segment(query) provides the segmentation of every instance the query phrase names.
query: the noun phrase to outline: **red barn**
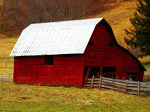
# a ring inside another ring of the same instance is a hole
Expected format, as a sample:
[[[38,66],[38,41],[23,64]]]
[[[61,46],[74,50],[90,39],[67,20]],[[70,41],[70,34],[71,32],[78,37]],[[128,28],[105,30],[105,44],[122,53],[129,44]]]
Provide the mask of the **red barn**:
[[[120,46],[117,42],[115,38],[112,30],[109,24],[105,20],[104,18],[96,18],[94,19],[88,19],[68,21],[56,22],[33,24],[29,25],[28,27],[24,29],[19,38],[10,55],[10,56],[14,56],[14,83],[33,84],[42,84],[64,85],[83,86],[85,79],[94,75],[98,77],[102,74],[104,77],[108,77],[122,79],[130,79],[134,80],[143,81],[143,77],[145,69],[137,59],[127,50]]]

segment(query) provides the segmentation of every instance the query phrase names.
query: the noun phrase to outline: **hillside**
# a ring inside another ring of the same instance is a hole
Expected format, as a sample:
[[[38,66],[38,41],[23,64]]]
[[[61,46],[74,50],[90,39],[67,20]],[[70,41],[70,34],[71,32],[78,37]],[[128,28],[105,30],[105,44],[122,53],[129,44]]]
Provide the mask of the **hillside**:
[[[133,0],[65,0],[57,2],[59,1],[57,0],[42,0],[44,1],[38,0],[20,0],[22,1],[14,0],[2,0],[5,2],[0,1],[0,6],[1,14],[0,19],[1,23],[0,28],[1,33],[2,33],[8,36],[15,36],[20,34],[22,30],[30,24],[32,23],[51,22],[56,21],[71,20],[87,18],[92,15],[96,15],[101,14],[101,13],[112,9],[118,6],[118,7],[123,6],[121,5],[125,3],[122,1],[135,1]]]

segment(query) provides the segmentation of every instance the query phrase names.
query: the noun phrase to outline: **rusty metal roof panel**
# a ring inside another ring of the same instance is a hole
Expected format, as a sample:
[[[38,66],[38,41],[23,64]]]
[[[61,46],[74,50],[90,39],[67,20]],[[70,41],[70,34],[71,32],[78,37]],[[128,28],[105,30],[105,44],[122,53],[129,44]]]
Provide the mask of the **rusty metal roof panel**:
[[[89,41],[92,34],[95,28],[95,26],[104,18],[96,18],[94,19],[90,19],[76,20],[70,21],[54,22],[46,23],[32,24],[28,26],[28,27],[24,29],[19,38],[10,55],[11,56],[26,56],[45,55],[50,55],[69,54],[83,54]]]

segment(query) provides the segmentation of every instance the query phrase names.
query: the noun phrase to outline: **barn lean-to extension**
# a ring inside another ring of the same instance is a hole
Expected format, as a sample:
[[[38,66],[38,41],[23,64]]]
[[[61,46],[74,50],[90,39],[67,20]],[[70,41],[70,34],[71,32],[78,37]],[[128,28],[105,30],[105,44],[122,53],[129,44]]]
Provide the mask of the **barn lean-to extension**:
[[[117,42],[115,38],[112,30],[109,24],[105,20],[104,18],[96,18],[92,19],[88,19],[68,21],[56,22],[45,23],[33,24],[29,25],[28,27],[24,29],[19,38],[10,55],[10,56],[14,56],[14,83],[33,84],[51,84],[55,85],[78,86],[82,87],[87,78],[92,77],[94,74],[97,78],[100,75],[107,77],[123,79],[128,79],[132,78],[132,80],[143,81],[143,77],[145,69],[137,59],[127,50],[120,46]]]

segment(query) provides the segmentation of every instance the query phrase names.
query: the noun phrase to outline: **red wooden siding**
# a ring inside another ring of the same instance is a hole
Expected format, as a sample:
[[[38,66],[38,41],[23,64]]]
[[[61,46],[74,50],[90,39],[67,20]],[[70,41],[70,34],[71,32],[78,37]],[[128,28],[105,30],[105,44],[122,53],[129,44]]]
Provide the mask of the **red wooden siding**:
[[[77,55],[75,56],[54,56],[53,61],[54,64],[52,65],[45,65],[45,57],[21,57],[15,58],[15,65],[14,78],[14,82],[19,83],[25,83],[38,84],[36,83],[44,84],[69,85],[75,85],[82,86],[83,76],[83,59],[81,55]]]

